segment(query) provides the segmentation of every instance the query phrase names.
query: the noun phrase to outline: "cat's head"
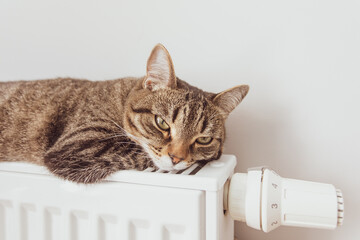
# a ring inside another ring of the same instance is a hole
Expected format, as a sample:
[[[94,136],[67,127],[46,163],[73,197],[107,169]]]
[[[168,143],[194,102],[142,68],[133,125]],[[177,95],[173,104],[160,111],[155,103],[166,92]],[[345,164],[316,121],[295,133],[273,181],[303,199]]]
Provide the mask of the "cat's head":
[[[180,170],[188,167],[197,161],[218,159],[221,155],[225,137],[225,131],[224,122],[228,115],[242,100],[247,94],[249,87],[245,85],[235,87],[217,94],[208,93],[188,85],[176,77],[171,57],[165,47],[159,44],[153,50],[147,62],[147,74],[139,85],[130,93],[126,104],[123,122],[125,130],[132,139],[142,145],[156,166],[164,170]]]

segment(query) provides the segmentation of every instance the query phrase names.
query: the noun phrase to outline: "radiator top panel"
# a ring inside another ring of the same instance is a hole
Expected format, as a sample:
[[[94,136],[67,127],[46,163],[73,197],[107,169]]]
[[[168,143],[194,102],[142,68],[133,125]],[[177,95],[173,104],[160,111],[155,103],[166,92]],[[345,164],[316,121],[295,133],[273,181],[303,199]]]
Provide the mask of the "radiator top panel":
[[[143,171],[129,170],[124,170],[114,173],[104,181],[111,182],[121,182],[142,184],[146,185],[161,186],[183,188],[201,190],[216,191],[222,188],[226,180],[230,177],[234,170],[236,163],[236,157],[232,155],[222,155],[222,157],[218,160],[206,163],[197,163],[184,170],[176,171],[171,171],[157,170],[152,168],[148,168]],[[0,171],[17,173],[22,174],[51,175],[45,167],[21,162],[2,162],[0,165]]]

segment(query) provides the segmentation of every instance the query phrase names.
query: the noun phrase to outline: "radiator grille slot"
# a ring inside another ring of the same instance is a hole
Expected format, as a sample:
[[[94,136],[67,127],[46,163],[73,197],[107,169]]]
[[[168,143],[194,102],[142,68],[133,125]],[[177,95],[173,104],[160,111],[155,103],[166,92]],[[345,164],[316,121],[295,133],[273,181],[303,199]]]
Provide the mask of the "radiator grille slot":
[[[196,173],[200,171],[202,168],[206,166],[207,162],[199,162],[201,163],[196,163],[187,168],[182,170],[168,171],[152,168],[150,167],[142,171],[147,172],[153,172],[169,174],[173,174],[190,175],[196,175]]]

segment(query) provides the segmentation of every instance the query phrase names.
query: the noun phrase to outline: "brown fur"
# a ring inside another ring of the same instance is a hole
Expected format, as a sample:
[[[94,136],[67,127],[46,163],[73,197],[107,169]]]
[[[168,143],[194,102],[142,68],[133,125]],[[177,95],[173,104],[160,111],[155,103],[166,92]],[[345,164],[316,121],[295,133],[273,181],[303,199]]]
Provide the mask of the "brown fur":
[[[47,80],[11,82],[0,83],[0,161],[26,161],[45,166],[53,173],[61,178],[83,183],[97,182],[110,174],[121,169],[144,169],[150,166],[162,168],[166,170],[179,170],[201,160],[212,160],[220,157],[225,137],[224,122],[227,116],[245,96],[248,90],[246,85],[236,87],[218,94],[207,93],[176,78],[170,55],[162,45],[157,45],[148,59],[147,75],[142,78],[126,78],[114,80],[94,82],[85,80],[67,79],[62,78]],[[154,116],[160,116],[170,127],[169,131],[162,130],[155,122]],[[211,137],[214,139],[208,144],[204,145],[197,142],[198,137]]]

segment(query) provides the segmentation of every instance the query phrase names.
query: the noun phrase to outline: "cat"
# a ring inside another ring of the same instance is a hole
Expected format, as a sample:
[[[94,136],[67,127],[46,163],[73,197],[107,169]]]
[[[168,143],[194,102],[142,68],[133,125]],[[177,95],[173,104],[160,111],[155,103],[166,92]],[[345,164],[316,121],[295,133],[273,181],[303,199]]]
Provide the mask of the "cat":
[[[203,91],[176,77],[171,57],[163,45],[158,44],[153,49],[147,62],[146,76],[139,78],[131,77],[105,81],[94,81],[63,78],[44,80],[5,82],[0,82],[0,161],[25,161],[44,166],[52,173],[60,178],[80,183],[96,183],[118,170],[129,169],[141,170],[151,167],[168,171],[183,170],[198,161],[207,161],[216,160],[221,156],[225,138],[225,121],[230,112],[241,102],[248,92],[250,86],[240,85],[217,94]]]

